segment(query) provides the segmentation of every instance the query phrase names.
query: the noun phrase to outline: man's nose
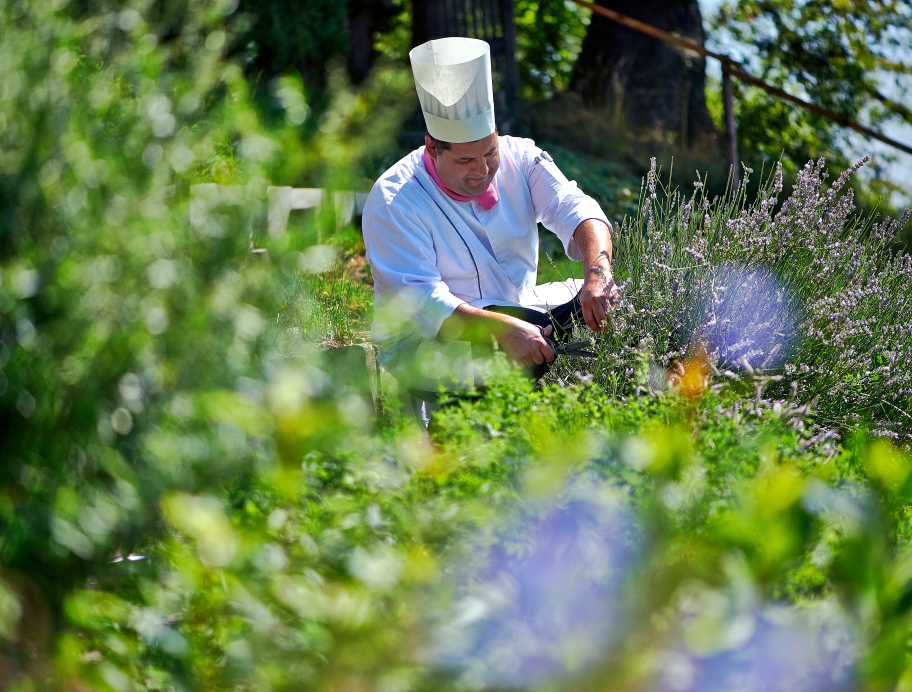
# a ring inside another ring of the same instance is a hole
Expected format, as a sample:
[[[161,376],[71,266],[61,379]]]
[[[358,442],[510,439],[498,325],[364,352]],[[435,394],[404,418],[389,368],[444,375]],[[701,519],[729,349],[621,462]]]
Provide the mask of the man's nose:
[[[472,171],[473,175],[484,177],[488,175],[489,167],[485,158],[486,157],[481,157],[480,159],[473,161]]]

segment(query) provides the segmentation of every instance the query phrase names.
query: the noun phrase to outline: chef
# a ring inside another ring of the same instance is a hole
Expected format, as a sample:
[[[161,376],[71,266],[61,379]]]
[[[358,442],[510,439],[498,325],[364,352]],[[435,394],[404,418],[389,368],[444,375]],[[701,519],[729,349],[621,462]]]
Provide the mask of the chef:
[[[574,321],[601,332],[617,292],[611,269],[612,248],[609,222],[597,203],[563,175],[550,156],[530,140],[498,135],[495,125],[490,55],[487,42],[466,38],[446,38],[427,42],[409,52],[413,74],[426,125],[425,145],[390,167],[373,186],[363,211],[363,233],[375,288],[375,314],[371,337],[380,349],[378,359],[397,380],[422,401],[433,402],[439,389],[480,385],[490,373],[493,340],[516,363],[527,367],[532,378],[542,376],[555,356],[545,336],[559,342],[569,339]],[[557,235],[570,259],[582,262],[582,278],[536,286],[539,246],[538,223]]]

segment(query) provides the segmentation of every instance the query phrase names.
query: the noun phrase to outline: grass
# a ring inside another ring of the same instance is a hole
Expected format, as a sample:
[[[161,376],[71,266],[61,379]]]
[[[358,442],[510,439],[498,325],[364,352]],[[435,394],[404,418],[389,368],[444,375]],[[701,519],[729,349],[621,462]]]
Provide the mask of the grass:
[[[301,244],[309,249],[304,252],[312,252],[315,246],[328,248],[332,259],[317,271],[300,266],[308,264],[304,259],[294,269],[294,280],[286,290],[294,309],[287,314],[291,324],[305,339],[333,346],[341,346],[369,340],[370,325],[373,318],[373,282],[369,266],[364,258],[365,248],[360,233],[354,226],[347,226],[327,232],[309,218],[293,216],[287,232],[300,238]]]
[[[365,279],[360,270],[360,261],[339,260],[331,270],[317,274],[306,274],[302,272],[296,276],[301,296],[296,316],[297,327],[305,338],[326,343],[333,346],[340,346],[368,340],[373,311],[373,287]]]

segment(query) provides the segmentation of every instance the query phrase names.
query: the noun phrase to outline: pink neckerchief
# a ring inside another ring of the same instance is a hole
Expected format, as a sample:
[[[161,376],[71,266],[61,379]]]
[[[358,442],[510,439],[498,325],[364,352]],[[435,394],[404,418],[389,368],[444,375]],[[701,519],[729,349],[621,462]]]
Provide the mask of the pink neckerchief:
[[[466,201],[477,200],[485,211],[490,210],[499,200],[499,195],[497,187],[494,180],[490,183],[489,187],[483,194],[474,197],[470,196],[459,195],[448,188],[442,181],[436,171],[435,163],[426,148],[423,155],[424,165],[434,181],[443,192],[452,199],[459,201]]]

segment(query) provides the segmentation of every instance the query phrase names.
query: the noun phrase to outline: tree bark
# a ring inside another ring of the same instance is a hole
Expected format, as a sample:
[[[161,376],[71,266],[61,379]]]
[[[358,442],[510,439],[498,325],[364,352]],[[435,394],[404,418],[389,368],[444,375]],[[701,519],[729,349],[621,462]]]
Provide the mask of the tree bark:
[[[416,47],[426,42],[430,39],[429,23],[429,0],[413,0],[412,5],[412,34],[411,47]]]
[[[715,128],[706,106],[705,89],[705,59],[695,55],[683,55],[680,50],[657,39],[614,22],[594,13],[571,81],[571,88],[581,94],[586,105],[607,108],[619,124],[626,122],[635,127],[647,127],[663,133],[672,132],[677,142],[689,146],[704,145]],[[682,34],[704,44],[705,34],[697,0],[594,0],[603,6],[666,31]]]
[[[391,0],[347,0],[347,6],[351,51],[350,74],[356,83],[366,78],[371,68],[376,55],[373,45],[374,34],[388,30],[390,26],[390,22],[397,13],[398,9]]]

